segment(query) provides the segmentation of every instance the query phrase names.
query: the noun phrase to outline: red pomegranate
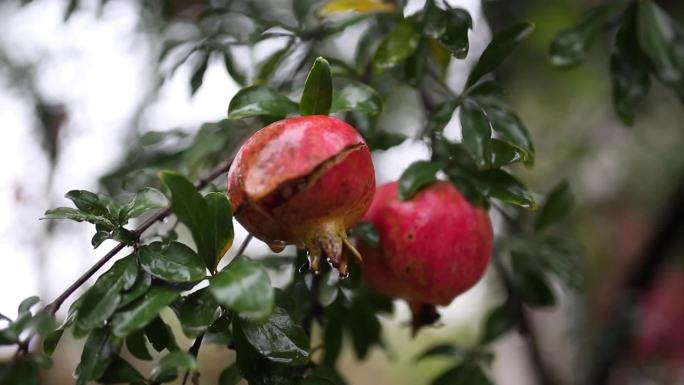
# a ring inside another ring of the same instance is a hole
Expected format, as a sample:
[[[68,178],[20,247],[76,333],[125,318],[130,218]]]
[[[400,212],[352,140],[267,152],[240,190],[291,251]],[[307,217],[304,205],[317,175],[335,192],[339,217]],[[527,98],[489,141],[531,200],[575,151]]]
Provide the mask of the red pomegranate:
[[[492,227],[486,211],[471,204],[452,184],[445,182],[436,182],[420,190],[411,200],[401,201],[397,194],[397,183],[393,182],[379,187],[372,203],[363,220],[373,224],[379,235],[380,243],[377,249],[360,242],[359,247],[365,258],[362,267],[364,280],[373,288],[387,297],[405,299],[409,304],[413,313],[414,334],[420,326],[432,323],[439,317],[434,305],[447,305],[457,296],[472,287],[483,275],[492,253]]]
[[[684,269],[677,266],[668,266],[657,275],[656,280],[651,288],[638,302],[636,314],[633,352],[637,361],[644,363],[653,362],[660,362],[665,364],[676,371],[680,379],[684,381],[684,329],[681,324],[684,320],[684,301],[682,297],[684,293]]]
[[[252,234],[270,245],[274,251],[279,251],[288,243],[308,248],[312,270],[318,271],[322,255],[345,277],[347,273],[347,260],[345,250],[350,252],[360,260],[360,255],[347,239],[346,229],[357,222],[370,205],[375,189],[375,177],[370,152],[363,139],[353,127],[334,117],[317,115],[288,118],[274,123],[256,132],[240,149],[228,174],[228,196],[238,221]]]

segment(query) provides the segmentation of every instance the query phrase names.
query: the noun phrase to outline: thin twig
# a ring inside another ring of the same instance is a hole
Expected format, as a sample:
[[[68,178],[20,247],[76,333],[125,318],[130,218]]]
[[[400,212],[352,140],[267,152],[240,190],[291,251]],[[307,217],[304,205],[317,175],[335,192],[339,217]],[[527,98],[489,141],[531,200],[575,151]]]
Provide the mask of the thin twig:
[[[248,236],[244,239],[235,255],[237,256],[242,255],[253,238],[253,236],[252,234],[248,234]]]
[[[533,368],[536,378],[538,384],[549,385],[554,383],[544,365],[539,347],[539,342],[535,331],[531,324],[523,304],[520,298],[517,294],[512,281],[508,274],[504,265],[498,253],[494,253],[493,260],[494,266],[503,283],[505,289],[507,293],[509,310],[517,320],[520,334],[527,338],[530,356]]]
[[[204,337],[204,333],[201,333],[195,340],[191,346],[188,350],[188,353],[192,355],[193,357],[197,358],[202,342]],[[190,370],[187,370],[184,375],[182,383],[182,385],[185,385],[189,376]]]
[[[11,322],[12,320],[12,319],[5,315],[1,313],[0,314],[0,319],[1,319]]]

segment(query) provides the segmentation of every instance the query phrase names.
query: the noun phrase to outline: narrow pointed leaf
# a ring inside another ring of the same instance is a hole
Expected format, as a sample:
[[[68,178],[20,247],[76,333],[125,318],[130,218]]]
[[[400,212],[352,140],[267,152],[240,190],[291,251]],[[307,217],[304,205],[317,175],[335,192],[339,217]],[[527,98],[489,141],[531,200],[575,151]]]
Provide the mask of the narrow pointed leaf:
[[[112,320],[112,331],[114,335],[124,337],[137,330],[141,329],[158,316],[161,311],[178,297],[178,293],[170,288],[162,287],[153,287],[150,291],[137,301],[132,304],[130,309],[117,313]]]
[[[572,67],[582,62],[593,43],[597,35],[617,10],[616,4],[605,4],[593,8],[583,15],[575,25],[559,32],[554,38],[550,47],[550,55],[552,63],[559,67]]]
[[[339,91],[334,93],[331,109],[331,112],[357,111],[373,115],[379,114],[382,110],[382,99],[374,89],[364,83],[358,82],[353,82],[348,84]]]
[[[520,206],[526,208],[536,208],[536,202],[531,194],[524,185],[513,176],[502,170],[493,170],[479,173],[474,181],[481,192],[486,196],[500,200],[504,202]]]
[[[206,202],[208,210],[208,219],[207,223],[208,229],[213,235],[212,237],[214,242],[213,251],[214,259],[212,263],[215,267],[233,244],[234,237],[234,233],[232,217],[233,215],[231,206],[226,195],[218,192],[214,192],[207,194],[204,198]]]
[[[483,110],[473,103],[464,103],[460,110],[460,118],[462,130],[462,142],[470,155],[475,161],[480,168],[486,167],[488,162],[487,156],[489,143],[491,135],[491,128],[490,123]]]
[[[652,1],[647,0],[638,2],[637,21],[638,41],[641,48],[648,57],[656,75],[662,82],[670,86],[681,87],[684,83],[684,38],[673,20],[656,4]]]
[[[329,63],[323,57],[318,57],[315,61],[306,79],[302,96],[300,102],[300,115],[325,115],[329,114],[332,102],[332,77]]]
[[[248,117],[268,115],[266,116],[284,116],[296,113],[298,108],[297,104],[278,92],[266,86],[258,85],[244,88],[234,96],[229,105],[228,114],[229,119],[240,119]]]
[[[543,230],[552,224],[563,219],[569,215],[574,205],[574,197],[567,181],[562,181],[550,192],[536,219],[534,226],[537,231]]]
[[[492,71],[498,67],[520,42],[532,33],[534,29],[534,25],[530,23],[521,23],[512,26],[496,34],[483,53],[468,78],[467,83],[468,86],[472,85],[484,75]]]
[[[173,381],[172,380],[178,377],[178,370],[186,370],[193,371],[197,369],[197,363],[195,357],[188,353],[183,351],[175,351],[163,357],[153,369],[150,377],[152,381],[157,383]]]
[[[118,355],[118,351],[120,347],[120,342],[116,338],[112,336],[108,329],[104,328],[93,330],[86,341],[77,370],[76,385],[84,385],[90,381],[98,379],[105,371],[110,364]]]
[[[412,24],[405,22],[400,24],[384,38],[377,49],[373,58],[373,67],[375,72],[379,73],[394,67],[411,56],[418,46],[420,39],[420,34],[416,32]]]
[[[409,200],[423,187],[437,180],[436,175],[437,173],[444,165],[440,162],[420,161],[416,161],[409,166],[402,174],[398,182],[398,194],[401,200]]]

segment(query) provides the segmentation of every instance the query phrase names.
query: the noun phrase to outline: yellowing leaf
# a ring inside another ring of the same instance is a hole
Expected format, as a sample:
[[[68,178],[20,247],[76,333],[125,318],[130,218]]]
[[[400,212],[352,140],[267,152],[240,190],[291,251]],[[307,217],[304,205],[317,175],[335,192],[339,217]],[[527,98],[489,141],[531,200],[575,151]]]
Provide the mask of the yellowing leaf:
[[[397,9],[394,4],[384,2],[380,0],[331,0],[319,11],[324,15],[337,13],[350,12],[354,11],[355,12],[365,13],[372,12],[391,12]]]

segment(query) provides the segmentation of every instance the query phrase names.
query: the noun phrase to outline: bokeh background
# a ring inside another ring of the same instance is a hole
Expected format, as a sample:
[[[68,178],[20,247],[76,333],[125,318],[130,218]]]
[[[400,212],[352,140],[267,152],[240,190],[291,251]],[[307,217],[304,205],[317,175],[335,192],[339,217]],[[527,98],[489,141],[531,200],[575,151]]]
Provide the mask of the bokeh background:
[[[173,60],[157,63],[163,40],[155,14],[143,2],[130,0],[86,1],[65,20],[69,1],[37,0],[24,5],[18,1],[4,0],[0,7],[0,313],[13,316],[21,299],[36,294],[48,302],[108,250],[110,240],[93,252],[89,241],[92,229],[81,223],[39,221],[45,209],[67,204],[62,194],[71,189],[103,190],[100,178],[123,162],[133,139],[149,131],[177,131],[179,136],[196,132],[203,123],[225,119],[228,102],[239,89],[218,57],[210,61],[201,88],[192,96],[189,80],[195,64],[191,61],[173,69]],[[597,338],[610,322],[632,277],[656,255],[659,261],[655,282],[665,281],[663,295],[672,297],[659,307],[681,309],[662,316],[684,323],[684,248],[681,225],[674,230],[674,242],[653,251],[652,239],[684,201],[684,111],[677,98],[657,84],[639,109],[634,127],[623,127],[611,108],[607,42],[600,40],[584,66],[568,71],[558,71],[549,64],[547,50],[554,33],[571,24],[592,1],[451,1],[451,5],[469,9],[475,21],[469,57],[451,64],[447,83],[457,92],[462,89],[467,71],[491,38],[490,25],[501,27],[518,20],[532,20],[538,29],[498,73],[536,142],[538,164],[533,168],[516,170],[535,192],[546,193],[560,179],[570,180],[578,207],[565,231],[576,236],[583,248],[584,291],[571,293],[555,285],[559,305],[551,310],[528,310],[539,339],[544,364],[560,384],[580,383],[589,356],[596,354]],[[435,342],[456,341],[466,344],[476,341],[483,316],[502,299],[501,289],[489,273],[481,282],[443,311],[442,323],[411,340],[407,322],[410,316],[404,303],[396,303],[394,316],[382,319],[388,350],[374,349],[367,361],[358,362],[351,351],[344,353],[340,368],[351,384],[424,385],[450,362],[446,358],[414,363],[415,355]],[[513,332],[497,343],[492,375],[500,385],[534,384],[526,340]],[[611,378],[615,384],[684,383],[684,359],[675,368],[679,375],[661,374],[673,370],[620,357]],[[380,125],[409,134],[416,132],[425,118],[410,89],[393,96],[387,103]],[[396,148],[374,153],[379,184],[396,178],[411,161],[428,157],[428,149],[420,141],[409,139]],[[57,364],[42,378],[45,384],[69,384],[83,341],[64,340],[55,354]],[[223,349],[205,345],[199,357],[203,383],[214,383],[219,373],[233,358]],[[240,67],[252,74],[260,61],[284,43],[275,39],[235,56]],[[355,40],[363,33],[363,25],[349,29],[327,47],[331,57],[352,58]],[[677,1],[661,2],[681,24],[684,6]],[[263,243],[252,242],[246,254],[256,257],[269,252]],[[455,138],[459,137],[458,119],[453,119],[446,131]],[[408,2],[406,15],[422,8],[423,0]],[[14,351],[0,349],[0,359],[9,359]],[[236,239],[236,245],[247,235],[240,227]],[[288,7],[288,1],[274,1],[275,6]],[[492,212],[495,225],[501,220]]]

